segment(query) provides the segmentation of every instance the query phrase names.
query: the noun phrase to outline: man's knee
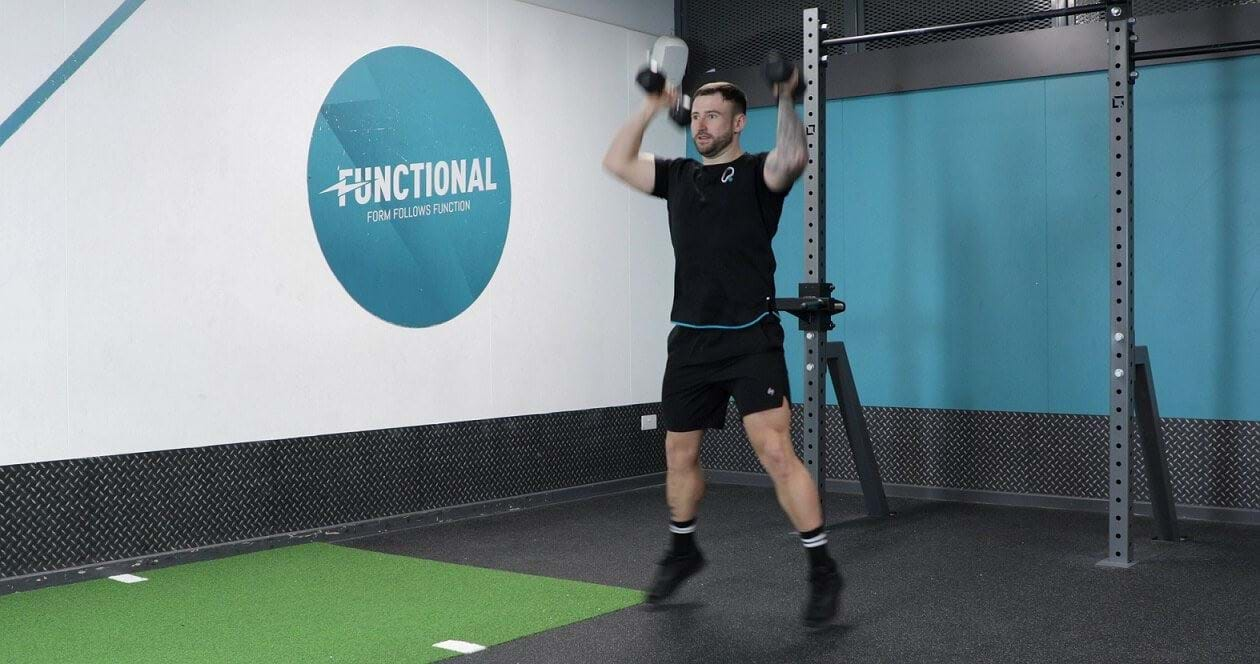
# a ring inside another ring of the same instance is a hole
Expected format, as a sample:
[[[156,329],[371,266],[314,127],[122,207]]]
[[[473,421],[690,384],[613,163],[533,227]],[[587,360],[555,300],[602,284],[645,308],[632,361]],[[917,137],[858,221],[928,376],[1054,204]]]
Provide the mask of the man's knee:
[[[666,452],[667,468],[673,470],[686,470],[696,468],[699,464],[700,432],[690,432],[682,434],[669,433],[666,437]]]
[[[791,445],[790,438],[786,435],[772,435],[763,440],[757,447],[757,454],[760,461],[767,472],[772,478],[776,479],[784,477],[791,473],[795,466],[799,462]]]

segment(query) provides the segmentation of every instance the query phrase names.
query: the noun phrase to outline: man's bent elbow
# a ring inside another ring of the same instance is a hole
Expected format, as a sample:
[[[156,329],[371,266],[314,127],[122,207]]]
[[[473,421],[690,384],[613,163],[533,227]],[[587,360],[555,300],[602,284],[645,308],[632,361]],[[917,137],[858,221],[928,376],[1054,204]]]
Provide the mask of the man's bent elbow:
[[[602,161],[602,168],[609,174],[620,178],[621,174],[624,170],[624,165],[610,156],[606,156]]]

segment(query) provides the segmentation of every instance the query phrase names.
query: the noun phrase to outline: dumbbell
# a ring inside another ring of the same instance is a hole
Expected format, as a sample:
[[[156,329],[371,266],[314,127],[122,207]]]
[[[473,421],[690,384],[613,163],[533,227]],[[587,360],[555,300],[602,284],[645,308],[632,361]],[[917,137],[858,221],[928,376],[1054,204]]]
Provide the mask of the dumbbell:
[[[762,69],[764,78],[769,86],[773,89],[776,84],[785,82],[790,79],[792,74],[797,68],[796,64],[785,60],[777,50],[771,49],[767,53]],[[792,98],[798,98],[804,93],[804,81],[801,77],[792,92]]]
[[[657,61],[650,59],[649,64],[639,71],[635,79],[637,83],[647,94],[652,95],[660,94],[666,87],[666,77],[658,69]],[[669,110],[669,117],[680,126],[686,126],[690,123],[691,115],[691,98],[687,95],[680,95],[677,101]]]

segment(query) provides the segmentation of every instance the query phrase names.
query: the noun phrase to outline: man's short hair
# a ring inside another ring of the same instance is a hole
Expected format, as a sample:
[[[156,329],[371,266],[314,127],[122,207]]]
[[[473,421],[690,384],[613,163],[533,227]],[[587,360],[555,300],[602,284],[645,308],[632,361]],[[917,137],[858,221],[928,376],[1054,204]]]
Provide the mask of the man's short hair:
[[[713,82],[703,85],[692,94],[693,99],[708,95],[720,95],[724,100],[733,102],[735,106],[736,114],[747,114],[747,101],[746,96],[740,88],[733,84],[726,82]]]

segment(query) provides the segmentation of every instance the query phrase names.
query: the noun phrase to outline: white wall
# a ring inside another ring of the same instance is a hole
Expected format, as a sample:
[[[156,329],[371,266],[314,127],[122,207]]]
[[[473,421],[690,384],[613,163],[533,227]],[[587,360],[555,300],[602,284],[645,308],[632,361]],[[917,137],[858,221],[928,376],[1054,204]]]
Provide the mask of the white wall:
[[[658,400],[672,279],[664,203],[628,191],[602,173],[598,162],[613,132],[640,99],[630,79],[656,36],[512,0],[458,1],[383,0],[360,5],[348,19],[344,3],[276,2],[244,6],[230,2],[145,3],[0,150],[0,465],[6,464],[640,403]],[[347,66],[370,51],[400,43],[425,48],[453,62],[477,85],[497,118],[512,169],[512,217],[503,257],[491,283],[475,305],[448,323],[418,330],[390,325],[359,307],[340,286],[319,250],[307,204],[306,161],[314,120],[328,88]],[[117,1],[71,3],[66,8],[0,0],[0,115],[6,118],[117,6]],[[683,134],[662,121],[649,132],[644,148],[664,155],[683,152]]]
[[[675,0],[525,0],[532,4],[550,8],[642,32],[660,35],[673,34],[674,28]]]

